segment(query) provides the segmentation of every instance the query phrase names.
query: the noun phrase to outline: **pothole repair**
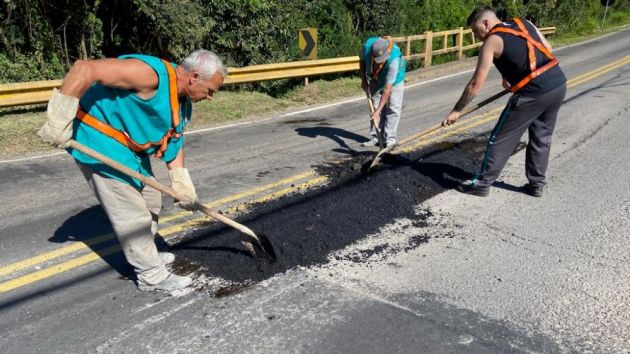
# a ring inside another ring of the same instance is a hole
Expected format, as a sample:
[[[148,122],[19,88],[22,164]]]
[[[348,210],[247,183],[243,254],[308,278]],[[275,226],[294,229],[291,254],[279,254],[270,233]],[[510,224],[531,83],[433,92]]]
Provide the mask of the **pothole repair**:
[[[472,177],[471,171],[476,170],[487,141],[483,136],[463,141],[445,150],[422,153],[422,158],[412,160],[394,156],[386,158],[378,170],[368,175],[361,174],[361,166],[370,160],[375,154],[357,154],[350,160],[323,166],[313,166],[319,174],[327,176],[331,182],[325,186],[286,196],[271,202],[255,205],[239,221],[256,231],[261,229],[271,239],[278,256],[276,263],[253,258],[241,247],[239,234],[234,230],[221,226],[203,227],[192,233],[192,237],[174,246],[172,250],[179,258],[184,258],[186,263],[196,265],[201,273],[209,279],[221,279],[212,292],[217,296],[224,296],[239,292],[251,285],[293,268],[327,264],[331,255],[368,236],[377,234],[381,228],[399,219],[410,219],[417,230],[425,228],[428,232],[420,232],[410,237],[406,246],[390,250],[387,244],[346,256],[352,262],[362,262],[376,254],[387,252],[409,251],[431,241],[426,222],[433,214],[428,210],[416,212],[423,202],[442,192],[453,188],[461,181]],[[179,274],[188,273],[176,265],[175,270]]]

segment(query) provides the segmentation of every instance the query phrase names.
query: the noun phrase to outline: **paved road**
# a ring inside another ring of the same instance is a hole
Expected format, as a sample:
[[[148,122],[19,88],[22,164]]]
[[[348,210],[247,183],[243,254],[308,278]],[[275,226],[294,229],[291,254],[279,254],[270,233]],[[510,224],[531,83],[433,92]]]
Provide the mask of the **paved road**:
[[[414,206],[414,216],[396,217],[341,248],[326,249],[327,261],[300,265],[225,297],[210,296],[207,290],[171,297],[138,292],[121,274],[128,272],[118,254],[107,255],[109,228],[95,200],[70,159],[64,156],[0,164],[0,300],[0,342],[7,352],[129,351],[152,352],[195,351],[312,352],[558,352],[575,351],[630,352],[629,279],[630,209],[626,133],[630,127],[628,64],[619,64],[630,52],[630,35],[626,31],[556,52],[572,85],[560,114],[550,168],[550,186],[541,200],[513,191],[524,182],[522,151],[515,154],[490,198],[468,197],[447,189]],[[367,126],[365,101],[359,100],[255,123],[190,134],[187,149],[188,161],[200,195],[224,209],[251,200],[265,201],[279,195],[297,199],[296,189],[301,184],[334,183],[335,175],[317,176],[310,168],[357,154]],[[423,84],[409,83],[400,131],[403,137],[437,123],[458,97],[470,72]],[[448,149],[432,157],[412,153],[413,161],[422,158],[418,178],[432,176],[425,167],[458,161],[457,167],[471,169],[460,156],[482,153],[481,135],[493,126],[479,114],[451,129],[460,133],[426,140],[435,142],[419,149]],[[168,205],[162,233],[173,242],[199,221],[197,216],[183,215]],[[494,74],[481,97],[498,91],[498,75]],[[210,275],[205,289],[219,289],[224,283]],[[501,101],[479,113],[490,112],[501,106]],[[158,168],[158,176],[165,181],[164,168]],[[90,247],[107,256],[104,262]],[[403,171],[394,167],[383,173]]]

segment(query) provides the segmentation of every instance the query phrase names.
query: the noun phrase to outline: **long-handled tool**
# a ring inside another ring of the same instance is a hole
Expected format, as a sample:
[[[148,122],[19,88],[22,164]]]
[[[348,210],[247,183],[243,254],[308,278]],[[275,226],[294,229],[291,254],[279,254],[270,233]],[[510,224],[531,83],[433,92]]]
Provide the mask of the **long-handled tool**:
[[[441,123],[408,137],[402,140],[397,144],[380,150],[368,168],[367,167],[366,173],[371,171],[382,159],[385,154],[392,151],[395,147],[400,146],[429,134],[443,127]],[[500,98],[511,91],[504,90],[480,102],[473,106],[470,106],[461,112],[460,117],[464,116],[475,111],[480,108]]]
[[[378,125],[372,118],[370,121],[372,127],[374,128],[377,135],[377,139],[379,147],[381,150],[384,148],[384,144],[383,144],[381,132],[379,126],[380,122]],[[368,88],[366,91],[366,95],[370,111],[370,116],[374,115],[375,110],[374,105],[372,99],[370,88],[368,83]]]
[[[193,206],[198,210],[222,223],[240,231],[241,235],[241,243],[253,257],[260,258],[276,259],[276,254],[270,241],[266,236],[262,234],[256,235],[252,230],[241,224],[217,212],[210,209],[198,202]],[[73,140],[69,140],[65,147],[75,149],[95,159],[116,170],[140,181],[144,184],[149,186],[159,191],[167,194],[177,200],[184,201],[188,199],[179,195],[175,190],[141,174],[129,168],[96,151]]]

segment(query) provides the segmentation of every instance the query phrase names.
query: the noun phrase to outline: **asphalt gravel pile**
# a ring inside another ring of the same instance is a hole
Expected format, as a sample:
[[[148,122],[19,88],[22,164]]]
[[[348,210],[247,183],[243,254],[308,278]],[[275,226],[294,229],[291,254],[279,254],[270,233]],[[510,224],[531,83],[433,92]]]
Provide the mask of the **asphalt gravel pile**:
[[[326,186],[287,196],[274,201],[254,206],[249,213],[238,219],[255,231],[266,234],[273,244],[278,257],[275,262],[252,258],[240,244],[240,236],[236,231],[223,227],[203,228],[195,232],[191,238],[173,247],[173,252],[191,262],[202,266],[210,277],[220,277],[233,283],[249,284],[263,280],[298,266],[309,266],[326,263],[330,254],[347,246],[369,235],[378,234],[381,228],[400,218],[406,218],[414,221],[414,226],[421,226],[430,213],[416,213],[417,206],[433,196],[457,185],[461,180],[470,178],[478,166],[486,140],[482,137],[449,146],[446,150],[424,153],[411,159],[393,156],[384,159],[381,166],[374,172],[367,175],[361,172],[361,168],[373,158],[373,153],[358,154],[351,159],[338,163],[315,167],[319,174],[328,176],[331,182]],[[429,241],[431,235],[422,234],[412,243],[418,245]],[[354,261],[359,262],[364,258],[359,255]]]

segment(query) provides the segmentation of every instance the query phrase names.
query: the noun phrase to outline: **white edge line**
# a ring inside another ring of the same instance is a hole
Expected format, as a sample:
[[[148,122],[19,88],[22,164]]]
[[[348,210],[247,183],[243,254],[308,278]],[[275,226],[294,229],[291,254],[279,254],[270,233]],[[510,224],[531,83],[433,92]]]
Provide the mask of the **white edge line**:
[[[284,117],[287,117],[310,112],[335,106],[349,103],[364,99],[363,97],[360,97],[334,103],[284,114],[259,120],[255,120],[224,125],[208,128],[190,131],[184,134],[189,135],[206,132],[225,129],[238,126],[251,125],[251,124],[260,123]],[[16,159],[0,160],[0,164],[6,163],[21,162],[36,159],[65,154],[65,152],[56,152],[48,154]],[[453,74],[405,86],[406,89],[422,85],[475,71],[472,69]],[[585,44],[594,41],[602,39],[618,33],[625,30],[625,29],[618,31],[609,33],[603,36],[593,38],[582,42],[576,43],[561,47],[555,48],[554,51],[557,51]]]
[[[66,154],[66,152],[60,151],[59,152],[49,153],[51,154],[40,155],[23,158],[15,159],[4,160],[0,160],[0,164],[6,163],[19,162],[35,159],[43,158],[53,156],[59,155]]]
[[[590,39],[585,41],[571,44],[556,48],[554,48],[554,51],[562,50],[565,49],[570,48],[588,43],[605,38],[618,33],[627,30],[625,29],[620,29],[622,30],[612,32],[605,35],[593,38]]]

